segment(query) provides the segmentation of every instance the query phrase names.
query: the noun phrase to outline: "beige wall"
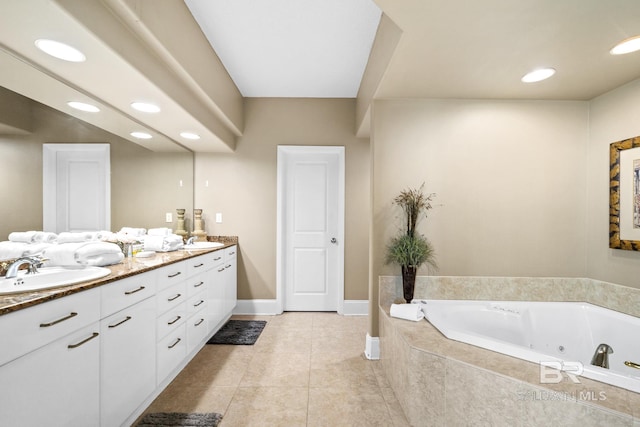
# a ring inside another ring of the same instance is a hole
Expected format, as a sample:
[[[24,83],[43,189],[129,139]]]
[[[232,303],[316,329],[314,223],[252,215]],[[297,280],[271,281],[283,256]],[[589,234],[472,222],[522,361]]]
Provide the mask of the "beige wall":
[[[238,235],[240,240],[240,253],[238,275],[238,298],[243,299],[276,299],[276,203],[277,145],[337,145],[346,147],[345,296],[346,300],[366,300],[368,296],[368,225],[366,220],[369,204],[369,140],[355,138],[355,101],[338,99],[246,99],[245,104],[245,132],[237,141],[236,152],[232,154],[195,154],[195,207],[204,209],[205,228],[209,235]],[[223,224],[214,224],[215,212],[223,213]]]
[[[640,135],[640,103],[640,79],[590,101],[590,135],[587,179],[589,191],[587,210],[588,216],[588,226],[587,230],[588,250],[587,277],[640,288],[638,277],[640,258],[640,253],[631,251],[609,249],[608,245],[609,161],[609,143]]]
[[[149,228],[176,225],[164,223],[166,212],[174,212],[177,207],[191,208],[193,197],[193,157],[191,153],[154,153],[130,142],[38,103],[32,103],[32,133],[25,135],[0,135],[0,158],[2,162],[0,169],[0,240],[5,240],[11,231],[32,230],[41,230],[43,225],[42,216],[42,143],[111,143],[112,229],[116,230],[128,225]],[[183,187],[179,187],[179,179],[183,179]],[[0,97],[0,105],[4,98]]]
[[[402,189],[426,183],[426,191],[436,193],[433,209],[419,227],[435,246],[440,268],[437,275],[512,276],[584,276],[586,269],[586,176],[588,129],[588,104],[583,102],[433,100],[375,101],[372,125],[373,176],[372,181],[372,246],[371,287],[372,307],[377,307],[378,275],[399,275],[399,267],[383,265],[385,244],[399,227],[399,212],[392,207],[392,200]],[[377,333],[377,319],[373,319],[372,330]]]

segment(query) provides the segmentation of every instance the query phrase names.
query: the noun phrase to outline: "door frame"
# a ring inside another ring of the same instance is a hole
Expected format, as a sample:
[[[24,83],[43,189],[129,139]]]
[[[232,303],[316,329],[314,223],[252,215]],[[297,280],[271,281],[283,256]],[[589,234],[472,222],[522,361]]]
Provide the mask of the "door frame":
[[[43,231],[55,231],[57,226],[56,220],[57,218],[57,154],[60,152],[96,152],[101,154],[105,163],[105,201],[105,229],[110,231],[111,223],[111,202],[110,157],[110,144],[106,143],[45,143],[43,146]]]
[[[286,231],[284,215],[286,211],[285,198],[287,180],[286,171],[286,158],[288,154],[338,154],[338,225],[337,238],[339,243],[337,249],[338,253],[337,274],[338,279],[337,306],[337,314],[343,314],[344,308],[344,253],[345,243],[344,239],[345,211],[345,146],[284,146],[278,145],[277,150],[277,199],[276,262],[276,309],[281,314],[284,310],[284,302],[286,291],[286,260],[285,253]]]

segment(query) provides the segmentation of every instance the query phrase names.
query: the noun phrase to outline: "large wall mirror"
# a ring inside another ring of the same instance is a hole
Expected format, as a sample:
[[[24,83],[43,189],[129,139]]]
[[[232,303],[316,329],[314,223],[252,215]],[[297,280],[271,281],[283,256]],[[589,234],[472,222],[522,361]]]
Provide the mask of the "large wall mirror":
[[[109,143],[111,163],[111,230],[118,230],[125,226],[149,228],[166,227],[176,229],[176,209],[183,208],[190,214],[193,208],[193,153],[186,150],[178,152],[154,152],[61,112],[0,87],[0,219],[0,240],[6,240],[10,231],[39,230],[43,229],[42,203],[43,195],[42,152],[44,143]],[[166,222],[166,213],[172,213],[173,222]]]

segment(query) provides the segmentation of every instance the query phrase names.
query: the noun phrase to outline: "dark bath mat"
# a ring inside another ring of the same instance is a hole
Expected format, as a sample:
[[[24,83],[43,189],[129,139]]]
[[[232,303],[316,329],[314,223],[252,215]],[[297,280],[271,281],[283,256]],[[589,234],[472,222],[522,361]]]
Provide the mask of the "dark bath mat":
[[[141,421],[135,427],[217,427],[223,415],[216,413],[178,413],[172,412],[170,413],[153,413],[145,415]]]
[[[229,320],[206,344],[243,345],[252,345],[255,343],[267,322],[265,321],[241,320]]]

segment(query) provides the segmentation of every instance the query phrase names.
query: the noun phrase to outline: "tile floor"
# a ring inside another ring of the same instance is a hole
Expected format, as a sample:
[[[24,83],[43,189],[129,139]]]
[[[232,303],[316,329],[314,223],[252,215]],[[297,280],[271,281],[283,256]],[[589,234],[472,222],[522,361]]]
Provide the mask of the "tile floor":
[[[360,316],[340,316],[335,313],[289,312],[279,316],[234,316],[233,319],[266,320],[267,325],[254,346],[206,345],[177,377],[149,407],[146,412],[217,412],[224,415],[220,427],[250,426],[349,426],[382,426],[386,427],[409,426],[378,361],[367,360],[363,355],[368,318]]]

